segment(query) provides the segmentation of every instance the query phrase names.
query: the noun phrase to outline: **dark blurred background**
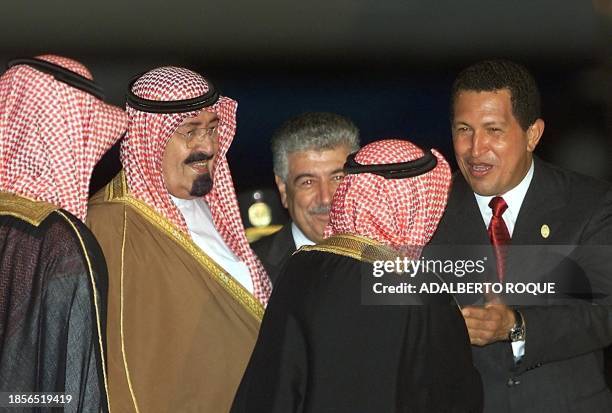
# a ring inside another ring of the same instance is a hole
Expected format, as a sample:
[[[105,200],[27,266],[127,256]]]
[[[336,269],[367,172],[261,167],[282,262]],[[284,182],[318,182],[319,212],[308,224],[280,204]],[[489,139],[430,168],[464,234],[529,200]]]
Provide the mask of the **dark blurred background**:
[[[542,158],[581,172],[610,180],[612,176],[612,57],[612,0],[590,0],[574,1],[542,0],[506,2],[478,0],[405,1],[401,0],[316,0],[308,2],[250,1],[213,2],[189,0],[134,2],[22,1],[3,4],[0,20],[0,64],[12,57],[51,52],[74,57],[88,65],[112,102],[123,106],[124,89],[130,76],[163,64],[183,65],[201,71],[215,81],[226,95],[239,101],[238,130],[229,158],[238,191],[244,192],[273,185],[269,137],[286,118],[305,111],[332,111],[351,117],[360,128],[364,142],[387,137],[405,137],[421,145],[437,147],[452,160],[448,114],[449,88],[457,71],[479,59],[502,57],[520,61],[533,71],[542,91],[546,129],[538,151]],[[119,168],[116,148],[108,154],[96,170],[91,190],[101,187]]]
[[[360,127],[364,143],[382,137],[406,137],[421,145],[437,147],[452,161],[448,114],[449,88],[458,70],[480,59],[505,57],[525,64],[535,75],[542,93],[546,130],[537,151],[542,158],[580,172],[612,181],[612,0],[531,0],[509,1],[473,0],[367,0],[255,1],[155,0],[143,1],[4,0],[0,13],[0,65],[12,57],[56,52],[87,63],[113,103],[123,106],[125,85],[131,76],[160,65],[183,65],[200,71],[215,81],[226,95],[239,101],[237,135],[228,157],[242,202],[252,202],[253,189],[272,188],[265,193],[269,203],[277,202],[271,168],[270,135],[286,118],[305,111],[332,111],[348,116]],[[104,185],[120,169],[116,147],[99,164],[92,181],[92,192]]]

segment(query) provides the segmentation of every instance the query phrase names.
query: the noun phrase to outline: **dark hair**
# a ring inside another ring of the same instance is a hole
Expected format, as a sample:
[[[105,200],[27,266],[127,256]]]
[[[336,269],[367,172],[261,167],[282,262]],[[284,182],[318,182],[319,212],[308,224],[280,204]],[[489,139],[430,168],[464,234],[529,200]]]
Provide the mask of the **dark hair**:
[[[451,121],[454,115],[454,103],[459,93],[463,91],[493,91],[505,89],[510,90],[513,115],[521,126],[523,130],[527,130],[541,115],[541,104],[539,90],[533,77],[525,67],[512,61],[502,60],[490,60],[477,63],[463,70],[457,77],[453,83],[451,101]]]

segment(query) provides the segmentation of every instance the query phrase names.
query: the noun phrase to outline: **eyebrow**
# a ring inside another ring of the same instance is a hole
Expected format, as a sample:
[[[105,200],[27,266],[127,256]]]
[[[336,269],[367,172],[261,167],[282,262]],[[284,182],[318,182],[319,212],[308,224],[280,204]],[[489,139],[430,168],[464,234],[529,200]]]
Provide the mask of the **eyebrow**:
[[[505,125],[506,123],[505,121],[501,120],[493,120],[485,122],[481,125],[485,126],[498,125]],[[452,124],[453,128],[459,125],[463,125],[471,127],[471,126],[468,122],[464,121],[456,121],[452,122]]]
[[[293,180],[294,183],[303,178],[314,178],[315,176],[314,174],[310,173],[302,173],[304,174],[297,175]]]
[[[199,121],[190,121],[181,125],[182,126],[198,126],[203,124],[205,122]],[[208,124],[212,124],[219,121],[218,115],[214,117],[208,123]]]
[[[483,126],[500,125],[505,125],[505,122],[502,120],[491,120],[493,121],[488,121],[484,123],[483,122]]]
[[[303,178],[317,178],[317,175],[309,172],[307,172],[296,176],[293,180],[294,183]],[[329,175],[334,175],[343,172],[343,168],[338,168],[332,171],[331,171]]]

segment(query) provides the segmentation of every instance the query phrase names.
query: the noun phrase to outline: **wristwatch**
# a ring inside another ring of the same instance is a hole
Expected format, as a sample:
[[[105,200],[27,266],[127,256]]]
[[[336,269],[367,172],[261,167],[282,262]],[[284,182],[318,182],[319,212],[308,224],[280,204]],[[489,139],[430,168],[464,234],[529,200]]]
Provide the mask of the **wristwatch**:
[[[526,332],[524,320],[521,313],[517,309],[513,309],[515,316],[515,322],[514,326],[510,330],[509,335],[509,339],[511,342],[524,341],[526,336]]]

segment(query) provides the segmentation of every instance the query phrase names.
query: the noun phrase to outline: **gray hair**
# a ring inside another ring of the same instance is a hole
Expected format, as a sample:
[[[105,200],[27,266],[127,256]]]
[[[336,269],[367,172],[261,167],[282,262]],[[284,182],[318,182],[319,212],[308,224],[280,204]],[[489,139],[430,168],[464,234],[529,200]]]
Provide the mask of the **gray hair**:
[[[288,157],[290,153],[312,150],[323,150],[334,149],[345,144],[351,153],[359,150],[359,131],[352,121],[345,117],[336,114],[324,112],[307,112],[294,117],[285,122],[275,133],[272,138],[273,166],[274,173],[286,182],[288,171]]]

